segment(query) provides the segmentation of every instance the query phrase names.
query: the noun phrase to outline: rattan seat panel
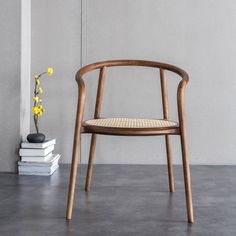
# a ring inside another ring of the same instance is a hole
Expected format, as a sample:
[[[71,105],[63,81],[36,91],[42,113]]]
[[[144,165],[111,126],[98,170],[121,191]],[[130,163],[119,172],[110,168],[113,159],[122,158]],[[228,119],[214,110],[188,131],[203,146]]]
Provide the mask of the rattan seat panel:
[[[102,127],[111,128],[133,128],[137,129],[154,128],[166,128],[177,127],[178,125],[176,122],[167,120],[157,119],[150,119],[130,118],[104,118],[102,119],[95,119],[84,121],[84,126]]]

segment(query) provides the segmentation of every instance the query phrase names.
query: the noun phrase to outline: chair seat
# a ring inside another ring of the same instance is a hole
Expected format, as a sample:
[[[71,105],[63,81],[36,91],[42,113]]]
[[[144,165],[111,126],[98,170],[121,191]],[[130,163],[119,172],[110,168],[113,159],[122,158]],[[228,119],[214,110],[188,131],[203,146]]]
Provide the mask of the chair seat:
[[[172,130],[176,131],[178,127],[178,123],[173,121],[160,119],[151,119],[129,118],[103,118],[101,119],[93,119],[84,121],[83,126],[85,130],[85,131],[93,133],[112,134],[123,135],[121,134],[134,135],[143,135],[163,133],[159,131]]]

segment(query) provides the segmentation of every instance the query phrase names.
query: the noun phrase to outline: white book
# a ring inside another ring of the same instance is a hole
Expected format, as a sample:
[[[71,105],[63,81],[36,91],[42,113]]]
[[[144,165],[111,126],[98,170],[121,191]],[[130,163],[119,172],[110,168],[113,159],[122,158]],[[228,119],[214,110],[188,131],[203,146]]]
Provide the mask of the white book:
[[[45,156],[47,155],[54,150],[54,145],[50,145],[52,146],[48,146],[47,148],[41,149],[25,149],[21,148],[19,151],[19,155],[22,156]]]
[[[54,165],[58,164],[58,162],[60,158],[61,155],[59,154],[53,154],[48,160],[40,162],[30,162],[22,161],[18,161],[18,163],[19,169],[22,165],[25,169],[27,167],[28,169],[33,168],[37,169],[37,168],[41,169],[53,166]]]
[[[42,143],[36,143],[22,142],[21,144],[21,148],[37,149],[43,149],[51,145],[55,145],[56,143],[56,139],[47,139]]]
[[[48,176],[52,175],[55,171],[57,168],[58,170],[59,165],[55,165],[51,167],[50,171],[43,172],[39,171],[19,171],[19,175],[37,175],[44,176]]]
[[[51,169],[52,169],[57,165],[58,165],[57,163],[56,165],[43,167],[25,166],[19,166],[18,169],[19,171],[30,172],[38,172],[47,173],[51,171]]]
[[[49,160],[52,156],[53,155],[52,152],[47,155],[45,156],[21,156],[21,161],[26,162],[43,162]]]

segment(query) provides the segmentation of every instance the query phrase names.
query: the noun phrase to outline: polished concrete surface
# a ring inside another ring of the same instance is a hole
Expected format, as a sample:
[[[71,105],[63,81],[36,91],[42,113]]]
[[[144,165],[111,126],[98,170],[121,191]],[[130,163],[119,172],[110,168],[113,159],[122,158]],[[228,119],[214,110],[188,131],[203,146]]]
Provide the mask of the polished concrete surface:
[[[168,191],[168,180],[165,166],[138,166],[116,165],[95,165],[91,193],[84,193],[85,171],[86,166],[80,166],[73,218],[69,223],[64,218],[66,206],[67,187],[69,176],[69,166],[62,166],[52,177],[26,176],[19,176],[12,174],[0,174],[0,236],[40,236],[49,235],[53,236],[70,235],[92,235],[96,236],[131,235],[185,236],[183,235],[215,236],[219,235],[236,236],[236,167],[228,166],[195,166],[191,167],[195,215],[195,221],[193,225],[187,223],[182,172],[181,166],[175,166],[175,181],[176,191],[172,195]]]

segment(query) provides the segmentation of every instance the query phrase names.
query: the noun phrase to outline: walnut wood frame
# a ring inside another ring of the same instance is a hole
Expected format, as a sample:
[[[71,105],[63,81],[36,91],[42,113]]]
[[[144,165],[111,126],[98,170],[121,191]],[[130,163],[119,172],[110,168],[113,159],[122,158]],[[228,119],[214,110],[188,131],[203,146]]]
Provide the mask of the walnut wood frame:
[[[73,150],[69,185],[67,206],[66,219],[70,220],[72,218],[72,214],[77,174],[78,159],[79,157],[81,133],[92,133],[90,148],[89,159],[86,180],[85,190],[89,192],[91,180],[97,134],[110,135],[135,136],[160,135],[164,135],[165,137],[167,158],[169,182],[169,188],[170,192],[174,192],[174,183],[172,159],[172,153],[170,135],[179,135],[181,142],[182,157],[185,191],[188,222],[192,223],[194,222],[191,185],[190,171],[187,145],[185,117],[184,105],[185,89],[189,79],[188,74],[183,70],[172,65],[153,61],[133,60],[115,60],[111,61],[103,61],[88,65],[79,70],[76,75],[76,80],[78,84],[78,90],[79,94],[78,99],[76,121],[75,126]],[[168,103],[167,88],[166,83],[165,70],[173,72],[177,74],[182,78],[178,85],[177,94],[177,102],[179,121],[179,125],[176,127],[154,128],[121,128],[93,127],[83,125],[83,117],[85,102],[85,84],[83,78],[85,74],[96,69],[100,69],[94,118],[99,120],[101,111],[102,98],[104,87],[104,79],[108,67],[113,67],[116,66],[138,66],[159,68],[160,74],[162,96],[163,114],[163,119],[169,119]]]

